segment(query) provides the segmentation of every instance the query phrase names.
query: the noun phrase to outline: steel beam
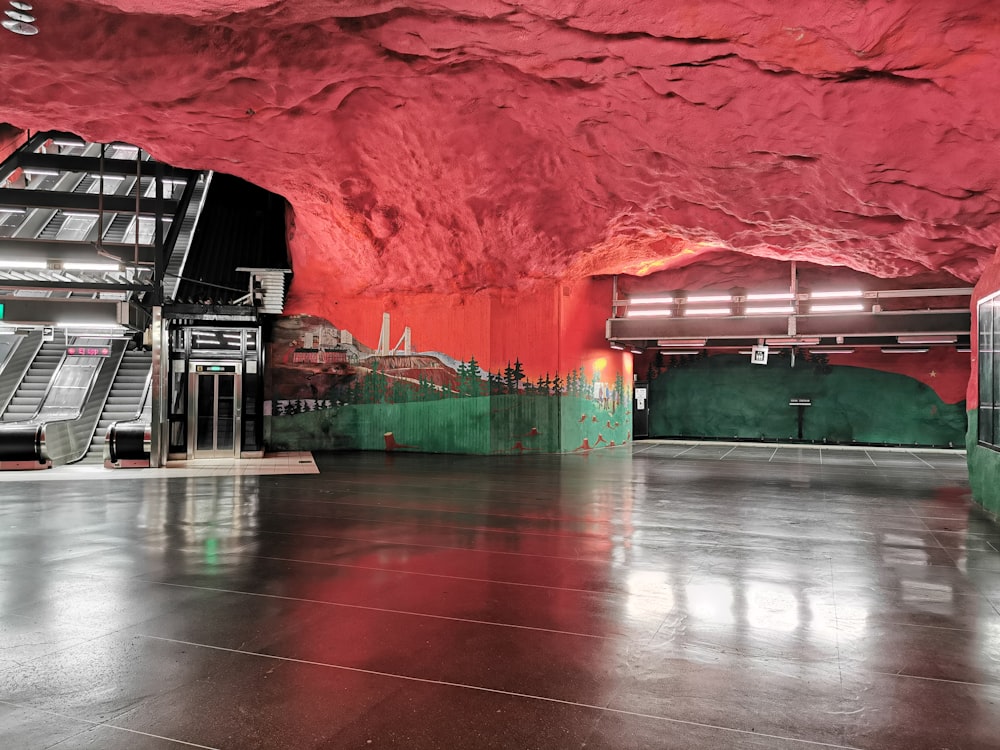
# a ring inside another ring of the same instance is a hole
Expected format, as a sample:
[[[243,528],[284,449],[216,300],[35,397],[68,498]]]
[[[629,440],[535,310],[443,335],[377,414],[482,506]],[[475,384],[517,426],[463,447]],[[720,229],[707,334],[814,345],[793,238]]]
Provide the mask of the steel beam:
[[[966,311],[893,311],[889,313],[802,315],[796,316],[796,328],[798,336],[827,338],[839,336],[855,338],[921,334],[934,335],[948,334],[968,335],[971,328],[971,314]],[[626,342],[671,339],[707,339],[710,347],[713,340],[744,340],[751,342],[759,338],[787,337],[787,316],[754,316],[750,317],[692,318],[610,318],[606,324],[607,339]]]
[[[0,267],[7,267],[15,261],[46,261],[54,263],[77,262],[104,262],[112,260],[132,265],[134,256],[134,244],[107,244],[99,247],[92,243],[82,243],[62,241],[49,241],[18,238],[19,239],[0,239]],[[139,246],[139,264],[152,266],[154,260],[154,249],[150,246]]]
[[[61,154],[49,154],[21,152],[14,155],[14,163],[25,169],[50,169],[62,172],[88,173],[97,174],[102,171],[102,160],[98,157],[90,157]],[[163,168],[163,178],[191,180],[197,178],[198,172],[187,169],[172,167],[161,162],[150,160],[141,160],[138,168],[143,177],[157,176],[157,165]],[[112,159],[103,159],[103,171],[105,175],[132,177],[136,175],[137,169],[136,160]]]
[[[106,213],[135,214],[137,206],[141,215],[155,215],[160,202],[153,198],[141,198],[107,195],[7,188],[0,188],[0,206],[86,211],[96,213],[101,209]],[[175,216],[179,206],[179,201],[172,199],[163,199],[162,204],[164,215]]]

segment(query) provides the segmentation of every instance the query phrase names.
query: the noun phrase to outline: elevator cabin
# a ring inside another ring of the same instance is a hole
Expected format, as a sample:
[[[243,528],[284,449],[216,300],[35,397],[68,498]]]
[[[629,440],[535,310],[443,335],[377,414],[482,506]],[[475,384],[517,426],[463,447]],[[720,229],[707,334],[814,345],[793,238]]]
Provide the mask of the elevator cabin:
[[[263,456],[263,399],[261,377],[263,370],[260,327],[250,327],[207,325],[187,326],[174,324],[169,332],[170,348],[168,401],[169,459],[247,458]]]

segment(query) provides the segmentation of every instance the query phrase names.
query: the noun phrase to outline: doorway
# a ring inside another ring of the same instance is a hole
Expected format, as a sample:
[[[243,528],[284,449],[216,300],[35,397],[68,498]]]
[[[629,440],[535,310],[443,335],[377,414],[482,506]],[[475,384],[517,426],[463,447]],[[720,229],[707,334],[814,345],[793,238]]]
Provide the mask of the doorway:
[[[240,456],[239,438],[240,434],[241,366],[237,363],[190,362],[189,367],[189,384],[188,433],[193,439],[188,440],[188,458],[231,458]]]

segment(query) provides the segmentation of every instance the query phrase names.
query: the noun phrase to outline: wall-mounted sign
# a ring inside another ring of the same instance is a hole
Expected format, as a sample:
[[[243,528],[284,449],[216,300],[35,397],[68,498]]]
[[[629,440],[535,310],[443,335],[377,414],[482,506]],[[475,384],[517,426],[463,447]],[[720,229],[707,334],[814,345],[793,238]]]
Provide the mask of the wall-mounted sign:
[[[55,337],[55,331],[54,327],[45,326],[42,330],[42,342],[53,342]]]
[[[108,357],[110,354],[110,347],[87,347],[73,346],[71,347],[67,347],[66,352],[67,356],[85,356]]]
[[[766,365],[768,361],[768,346],[754,346],[751,350],[751,364]]]

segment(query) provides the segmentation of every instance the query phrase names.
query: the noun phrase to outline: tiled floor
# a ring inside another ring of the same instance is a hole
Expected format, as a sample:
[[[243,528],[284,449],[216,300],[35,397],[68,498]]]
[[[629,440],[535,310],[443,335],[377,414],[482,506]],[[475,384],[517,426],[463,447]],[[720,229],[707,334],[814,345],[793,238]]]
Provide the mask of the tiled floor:
[[[88,475],[45,471],[54,479],[6,481],[0,496],[0,748],[15,748],[538,748],[834,748],[996,750],[1000,742],[1000,528],[969,503],[962,454],[646,443],[583,455],[488,458],[419,455],[331,454],[317,456],[320,475],[181,475],[182,469]]]
[[[188,461],[169,461],[166,467],[154,468],[107,469],[101,464],[74,464],[55,467],[51,469],[27,471],[0,471],[0,482],[44,481],[88,480],[99,478],[112,480],[164,477],[196,477],[200,476],[313,474],[320,473],[310,452],[272,452],[261,458],[235,460],[227,459],[203,459]]]

